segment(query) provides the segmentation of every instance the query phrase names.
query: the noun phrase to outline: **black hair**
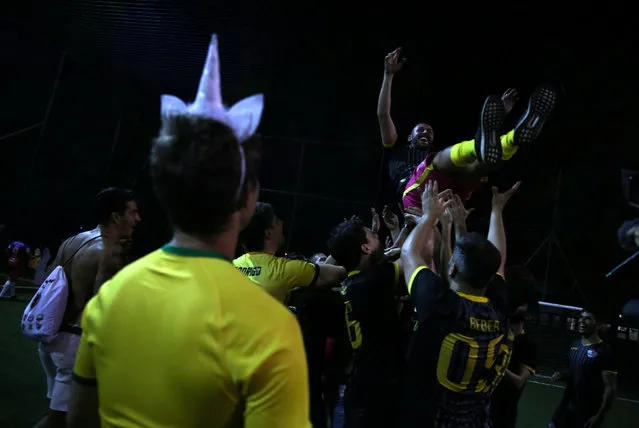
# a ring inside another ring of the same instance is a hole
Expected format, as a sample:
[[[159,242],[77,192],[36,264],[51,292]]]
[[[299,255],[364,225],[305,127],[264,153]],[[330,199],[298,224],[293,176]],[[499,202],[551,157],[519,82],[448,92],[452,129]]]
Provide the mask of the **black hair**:
[[[507,285],[506,291],[511,313],[521,306],[528,304],[528,313],[537,312],[538,308],[538,302],[536,286],[536,279],[526,267],[522,266],[511,266],[505,269],[505,278]]]
[[[618,242],[621,248],[628,251],[636,251],[637,247],[635,242],[634,237],[630,232],[632,228],[639,226],[639,219],[625,221],[618,230]]]
[[[104,226],[109,224],[112,218],[112,213],[116,213],[123,215],[127,208],[127,203],[134,200],[133,194],[130,190],[114,187],[110,187],[101,191],[96,195],[95,200],[94,209],[96,218],[99,224]]]
[[[590,304],[581,310],[581,313],[587,313],[591,314],[594,318],[596,323],[601,323],[603,318],[603,313],[604,313],[603,309],[596,304]]]
[[[262,251],[264,248],[266,233],[267,230],[273,227],[273,223],[275,218],[275,214],[272,205],[268,203],[258,202],[254,213],[249,223],[241,233],[239,238],[246,251],[249,252]]]
[[[342,222],[331,231],[329,237],[327,245],[331,256],[335,259],[338,264],[344,267],[347,271],[351,271],[357,268],[361,260],[362,254],[361,246],[367,243],[366,231],[361,220],[357,218],[352,218]]]
[[[189,114],[173,115],[164,120],[158,137],[154,139],[150,156],[150,169],[155,192],[166,211],[173,226],[181,231],[198,235],[214,235],[222,232],[228,225],[231,215],[245,205],[249,189],[257,183],[261,156],[259,138],[253,137],[242,144],[245,157],[245,180],[238,199],[237,195],[241,177],[241,154],[238,141],[232,130],[226,125],[211,118]]]
[[[457,274],[464,283],[471,287],[479,289],[486,287],[497,272],[501,263],[501,256],[499,251],[490,241],[480,234],[475,232],[471,232],[463,235],[457,240],[452,257],[452,260],[455,264],[457,268]]]

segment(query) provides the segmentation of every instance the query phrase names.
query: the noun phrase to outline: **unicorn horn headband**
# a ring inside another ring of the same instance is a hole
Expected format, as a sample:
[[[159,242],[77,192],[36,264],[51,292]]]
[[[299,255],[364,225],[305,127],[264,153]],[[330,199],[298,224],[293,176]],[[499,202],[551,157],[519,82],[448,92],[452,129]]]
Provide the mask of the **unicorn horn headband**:
[[[264,99],[263,94],[257,94],[243,99],[235,104],[229,109],[224,107],[221,94],[220,72],[217,36],[213,34],[209,45],[207,59],[200,80],[197,94],[194,102],[188,105],[179,98],[172,95],[161,95],[161,113],[163,121],[173,115],[190,114],[209,117],[225,124],[232,129],[239,143],[239,149],[241,157],[241,173],[239,185],[236,196],[239,197],[244,184],[246,172],[246,160],[242,144],[254,134],[260,122],[263,109]]]

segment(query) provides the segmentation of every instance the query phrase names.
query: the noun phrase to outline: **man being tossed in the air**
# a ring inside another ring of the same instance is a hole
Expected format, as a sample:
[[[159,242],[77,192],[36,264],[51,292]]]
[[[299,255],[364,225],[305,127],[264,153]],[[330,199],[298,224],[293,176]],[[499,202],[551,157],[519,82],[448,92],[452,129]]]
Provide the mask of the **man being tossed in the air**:
[[[520,146],[531,143],[537,138],[554,107],[557,95],[549,85],[540,85],[532,94],[526,111],[513,130],[499,137],[505,116],[513,107],[517,99],[517,92],[513,89],[507,90],[501,98],[494,96],[487,97],[482,107],[478,129],[475,139],[458,143],[438,152],[434,150],[434,133],[431,125],[422,122],[415,126],[408,138],[408,147],[396,147],[398,135],[390,113],[391,101],[391,88],[394,75],[402,68],[404,60],[400,60],[401,47],[386,56],[384,78],[379,96],[377,111],[383,146],[388,149],[392,149],[389,166],[390,176],[401,198],[404,209],[420,210],[420,195],[426,183],[434,180],[438,181],[440,190],[450,189],[464,200],[468,199],[474,189],[478,187],[481,175],[514,155]]]
[[[490,395],[503,376],[510,357],[512,335],[507,332],[505,317],[508,313],[503,277],[505,259],[505,233],[503,228],[502,211],[506,202],[517,189],[517,185],[501,195],[494,189],[489,235],[488,239],[476,233],[467,233],[458,238],[448,266],[447,275],[450,285],[432,271],[434,252],[431,236],[437,220],[451,202],[440,199],[437,182],[428,183],[423,195],[423,216],[403,247],[401,258],[405,277],[417,312],[418,326],[409,355],[406,376],[406,384],[401,423],[401,427],[452,427],[483,428],[490,425],[489,411]]]

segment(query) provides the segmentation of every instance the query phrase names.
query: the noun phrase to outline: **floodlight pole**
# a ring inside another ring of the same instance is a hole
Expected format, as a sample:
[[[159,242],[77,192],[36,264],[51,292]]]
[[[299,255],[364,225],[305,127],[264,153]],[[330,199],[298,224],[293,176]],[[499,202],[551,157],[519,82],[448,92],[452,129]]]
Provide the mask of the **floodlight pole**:
[[[553,206],[553,210],[550,229],[546,237],[528,259],[524,265],[528,265],[545,246],[547,248],[545,274],[544,272],[544,284],[542,294],[542,300],[546,300],[552,255],[553,245],[557,249],[572,280],[572,288],[577,290],[584,303],[586,303],[585,296],[579,286],[579,282],[574,272],[558,238],[556,232],[556,228],[558,213],[558,205],[562,180],[562,170],[559,170],[557,177],[556,189]]]

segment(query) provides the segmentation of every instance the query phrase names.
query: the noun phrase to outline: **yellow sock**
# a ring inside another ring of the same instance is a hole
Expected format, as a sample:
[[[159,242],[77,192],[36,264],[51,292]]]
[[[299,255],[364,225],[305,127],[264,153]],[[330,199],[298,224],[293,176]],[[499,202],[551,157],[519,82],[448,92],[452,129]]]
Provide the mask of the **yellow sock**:
[[[514,129],[505,134],[500,137],[502,149],[502,160],[508,160],[518,151],[518,147],[514,145]]]
[[[453,164],[458,167],[464,167],[469,165],[473,163],[477,158],[475,151],[475,144],[474,140],[469,140],[456,144],[451,147],[450,156]]]

